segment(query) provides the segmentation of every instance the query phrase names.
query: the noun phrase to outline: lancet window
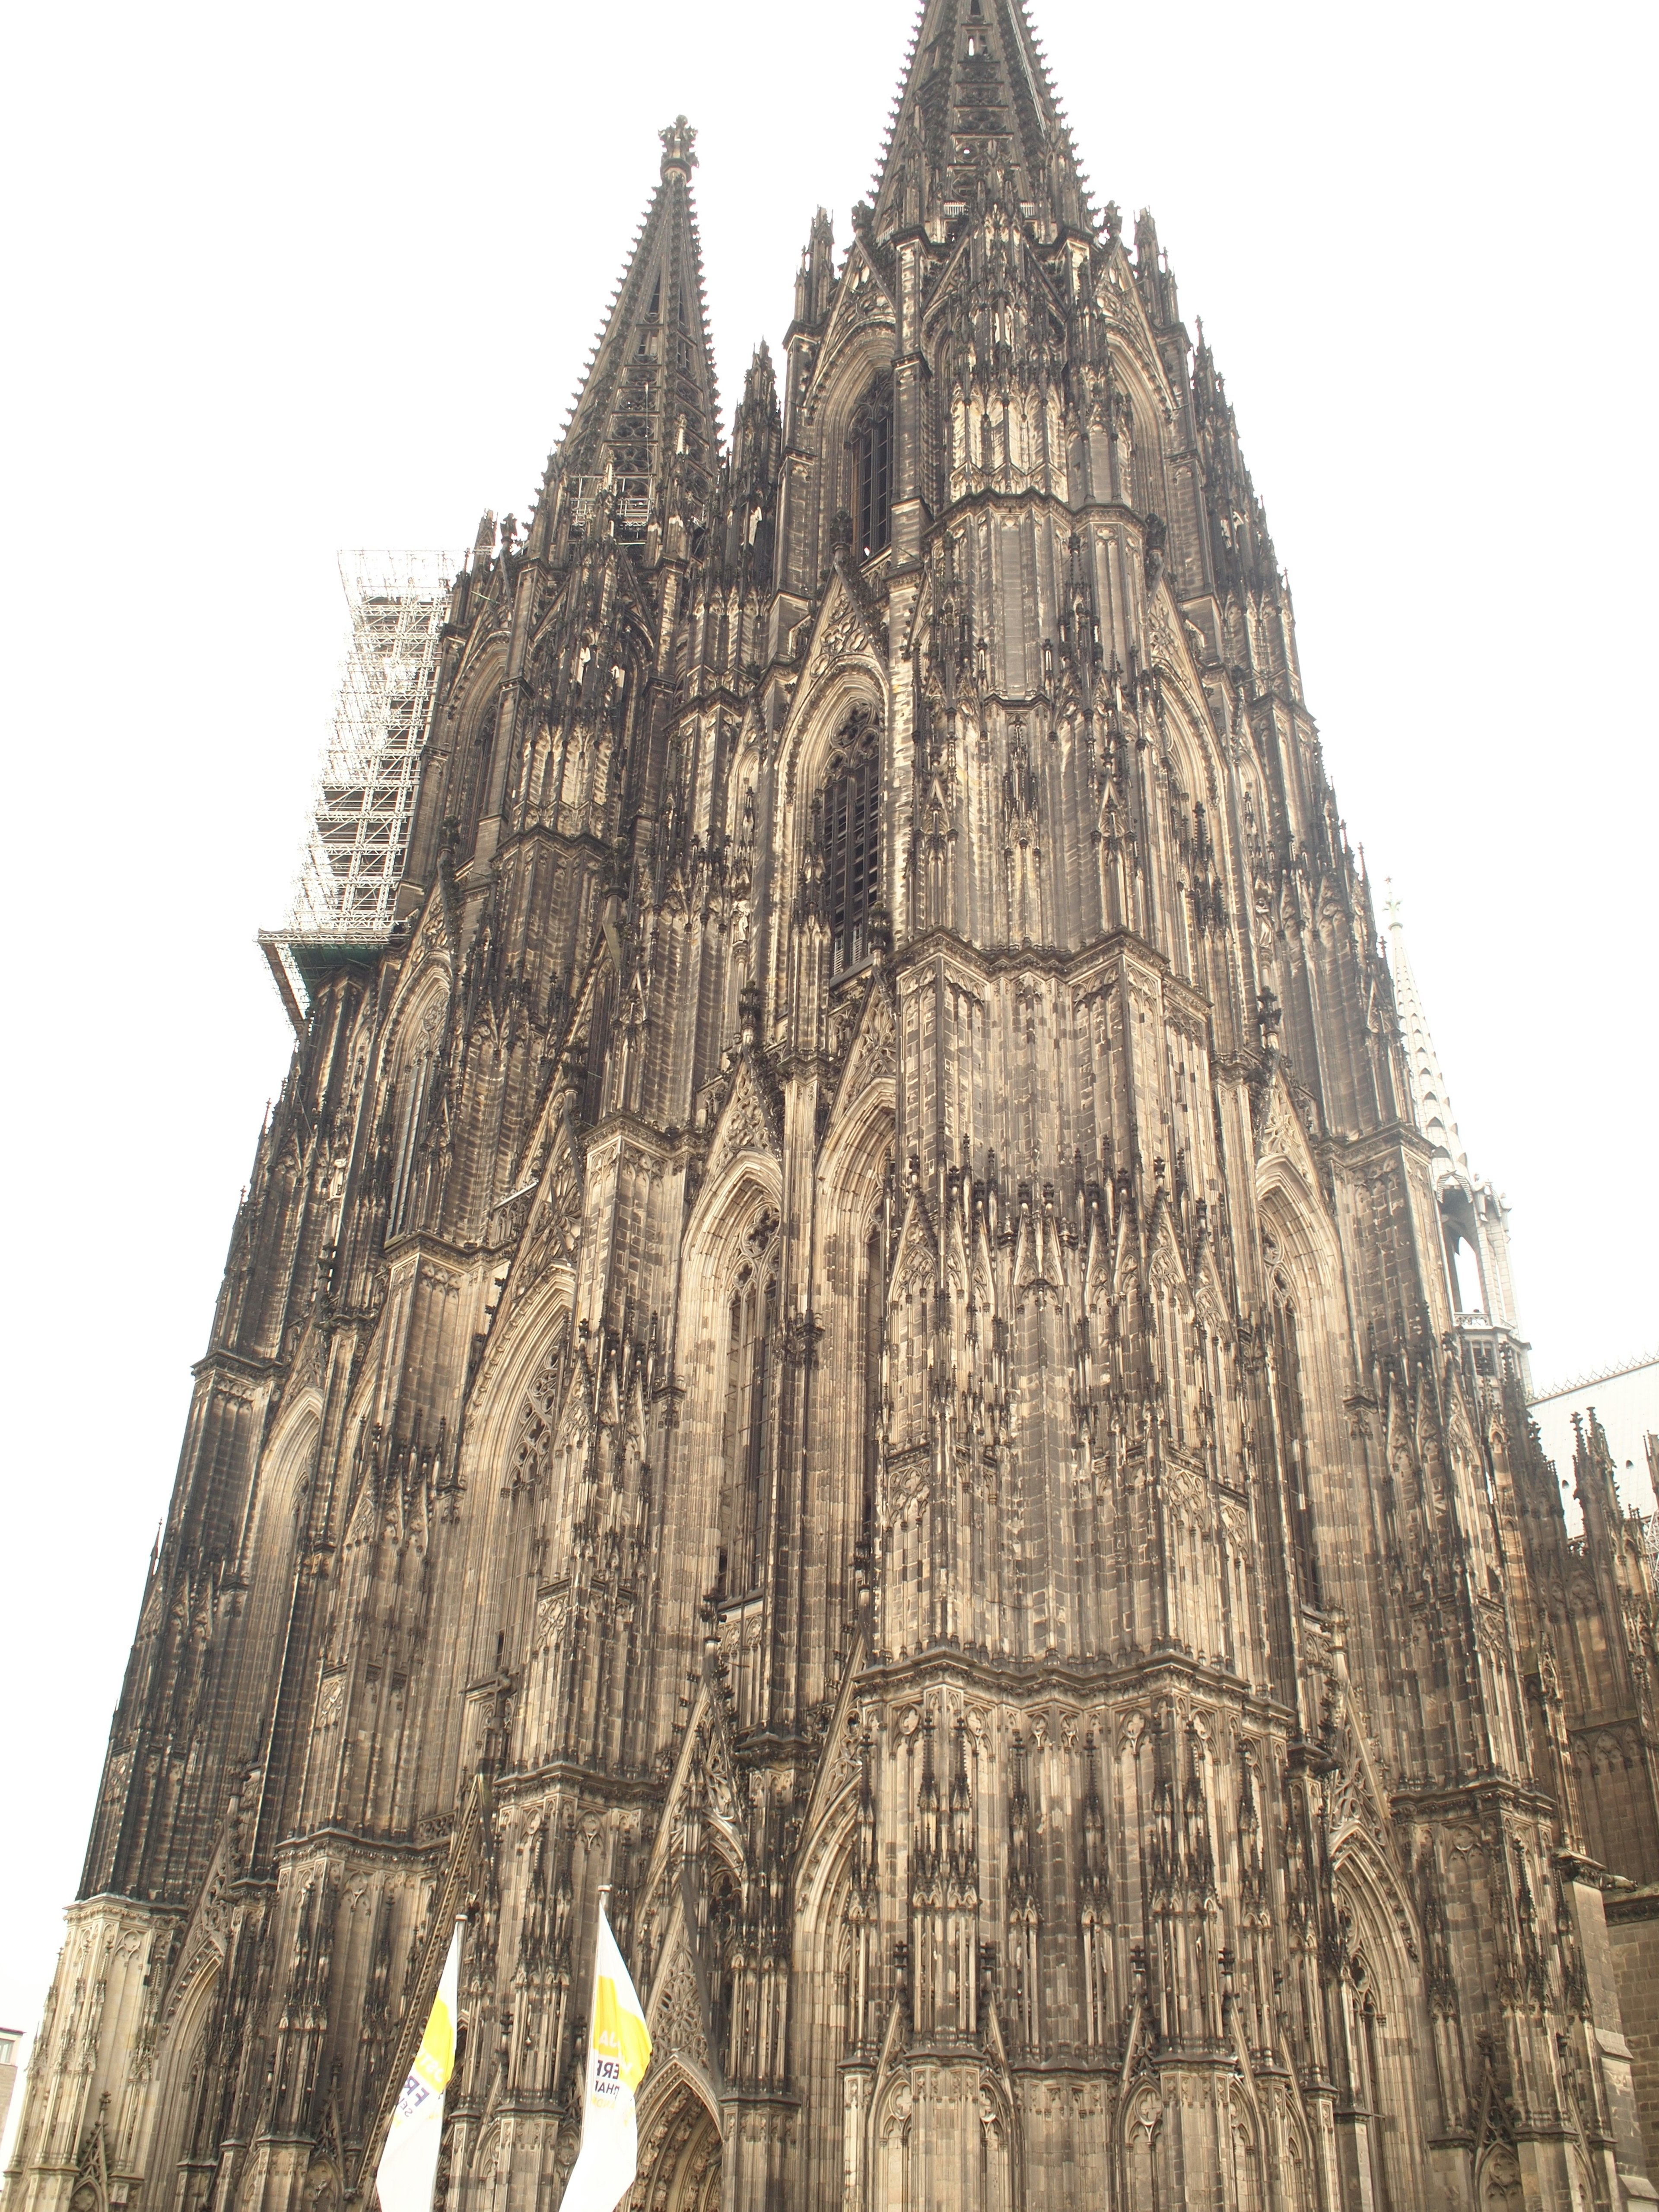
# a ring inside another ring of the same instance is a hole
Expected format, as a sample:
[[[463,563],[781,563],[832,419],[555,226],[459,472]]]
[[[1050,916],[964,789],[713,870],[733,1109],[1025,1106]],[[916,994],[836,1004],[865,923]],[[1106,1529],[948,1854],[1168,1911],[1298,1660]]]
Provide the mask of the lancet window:
[[[1449,1282],[1455,1311],[1462,1316],[1487,1311],[1474,1211],[1464,1193],[1454,1184],[1443,1194],[1441,1203],[1443,1232],[1447,1255]]]
[[[778,1291],[775,1248],[775,1218],[763,1214],[746,1240],[747,1254],[736,1268],[726,1302],[717,1586],[726,1598],[744,1595],[760,1581],[765,1506],[765,1480],[773,1347],[776,1332]]]
[[[1297,1312],[1290,1285],[1282,1271],[1273,1278],[1272,1304],[1274,1364],[1281,1435],[1285,1461],[1286,1510],[1302,1601],[1314,1606],[1320,1602],[1310,1495],[1311,1471]]]
[[[872,714],[860,708],[846,723],[823,789],[823,821],[833,973],[841,974],[860,964],[872,950],[869,922],[880,895],[880,729]]]
[[[882,1397],[882,1367],[886,1295],[884,1237],[879,1218],[872,1227],[866,1243],[860,1320],[863,1397],[860,1540],[867,1553],[874,1540]]]
[[[386,1234],[392,1235],[410,1225],[409,1214],[414,1200],[420,1144],[428,1103],[436,1078],[437,1023],[429,1018],[418,1047],[403,1076],[396,1098],[390,1194]]]
[[[859,559],[870,559],[887,547],[890,535],[892,477],[892,422],[890,387],[884,380],[868,392],[854,421],[852,439],[854,471],[855,543]]]
[[[1384,2140],[1392,2119],[1387,2102],[1386,2074],[1380,2047],[1380,2019],[1365,1961],[1356,1955],[1350,1966],[1355,2030],[1354,2057],[1358,2100],[1368,2116],[1366,2136],[1371,2172],[1373,2201],[1379,2212],[1395,2212]]]

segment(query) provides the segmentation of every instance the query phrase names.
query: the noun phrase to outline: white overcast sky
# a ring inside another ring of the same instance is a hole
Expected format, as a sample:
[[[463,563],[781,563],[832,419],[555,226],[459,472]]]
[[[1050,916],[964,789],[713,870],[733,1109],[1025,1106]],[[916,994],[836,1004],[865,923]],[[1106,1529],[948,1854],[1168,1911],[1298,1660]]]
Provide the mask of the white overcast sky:
[[[336,549],[464,545],[484,507],[524,514],[658,170],[658,129],[683,109],[700,131],[696,185],[721,385],[728,410],[756,339],[781,340],[814,205],[847,215],[866,189],[914,16],[912,0],[635,0],[623,6],[347,0],[261,7],[91,3],[15,12],[0,100],[6,220],[4,381],[8,1002],[5,1474],[0,1583],[0,2023],[33,2027],[75,1887],[106,1735],[240,1188],[291,1041],[252,935],[284,915],[345,631]],[[1097,201],[1154,209],[1190,327],[1203,316],[1295,595],[1304,677],[1352,836],[1401,897],[1418,978],[1472,1162],[1510,1197],[1519,1293],[1540,1383],[1659,1342],[1655,1268],[1654,496],[1653,6],[1034,3]]]

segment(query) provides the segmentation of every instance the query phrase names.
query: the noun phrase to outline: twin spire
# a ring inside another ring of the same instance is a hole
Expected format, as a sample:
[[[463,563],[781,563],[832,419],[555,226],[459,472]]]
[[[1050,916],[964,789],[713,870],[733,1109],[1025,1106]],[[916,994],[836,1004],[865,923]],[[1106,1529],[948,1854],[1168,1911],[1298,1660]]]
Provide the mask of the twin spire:
[[[1092,230],[1088,197],[1066,126],[1022,0],[925,0],[892,116],[876,187],[873,228],[878,240],[898,229],[926,225],[937,238],[983,185],[1000,187],[1048,236],[1062,228]]]
[[[875,237],[924,225],[938,238],[984,185],[1016,201],[1041,232],[1093,229],[1085,180],[1023,0],[923,0],[876,182]]]
[[[982,188],[1017,202],[1043,234],[1094,228],[1068,131],[1021,0],[923,0],[877,179],[873,230],[878,239],[902,228],[926,225],[937,237]],[[556,457],[565,479],[579,478],[586,496],[605,485],[623,517],[645,505],[659,509],[671,478],[695,498],[712,483],[719,447],[718,399],[703,295],[702,258],[690,184],[696,134],[683,115],[663,131],[660,176]]]
[[[558,456],[566,478],[610,490],[623,526],[659,507],[669,481],[688,489],[700,506],[718,465],[718,397],[708,328],[700,246],[690,184],[696,134],[683,114],[659,133],[663,146],[659,184],[651,201],[565,432]]]

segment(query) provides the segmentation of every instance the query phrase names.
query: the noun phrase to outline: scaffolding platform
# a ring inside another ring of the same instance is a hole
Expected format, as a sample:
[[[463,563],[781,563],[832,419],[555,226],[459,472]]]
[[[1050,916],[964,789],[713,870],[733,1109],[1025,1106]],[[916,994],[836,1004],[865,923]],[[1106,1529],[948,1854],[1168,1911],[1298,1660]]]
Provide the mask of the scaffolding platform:
[[[452,580],[466,561],[464,552],[362,550],[340,554],[340,573],[349,611],[350,638],[334,721],[312,809],[300,874],[289,924],[258,935],[291,1020],[302,1031],[312,994],[324,977],[346,965],[369,962],[387,945],[393,929],[435,688],[441,634],[449,613]]]

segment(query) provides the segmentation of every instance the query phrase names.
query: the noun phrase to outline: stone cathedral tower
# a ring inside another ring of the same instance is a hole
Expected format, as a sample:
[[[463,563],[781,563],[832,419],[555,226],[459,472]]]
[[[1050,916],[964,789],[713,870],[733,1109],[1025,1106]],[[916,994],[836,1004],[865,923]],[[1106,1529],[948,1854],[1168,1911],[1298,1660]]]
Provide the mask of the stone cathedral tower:
[[[1577,1465],[1585,1534],[1574,1540],[1526,1419],[1512,1305],[1461,1322],[1448,1264],[1467,1192],[1420,1129],[1382,941],[1301,690],[1290,602],[1211,352],[1190,343],[1152,222],[1093,213],[1020,0],[926,0],[871,203],[841,252],[821,212],[803,254],[781,376],[762,348],[721,439],[683,120],[526,533],[487,520],[443,610],[392,912],[285,937],[300,1040],[240,1209],[9,2184],[19,2212],[341,2212],[363,2197],[379,2120],[455,1905],[467,1905],[464,2042],[440,2179],[446,2212],[553,2212],[574,2149],[587,1971],[602,1881],[653,2023],[635,2205],[657,2212],[1014,2212],[1021,2207],[1350,2212],[1650,2202],[1602,1891],[1659,1878],[1651,1590],[1593,1429]]]

